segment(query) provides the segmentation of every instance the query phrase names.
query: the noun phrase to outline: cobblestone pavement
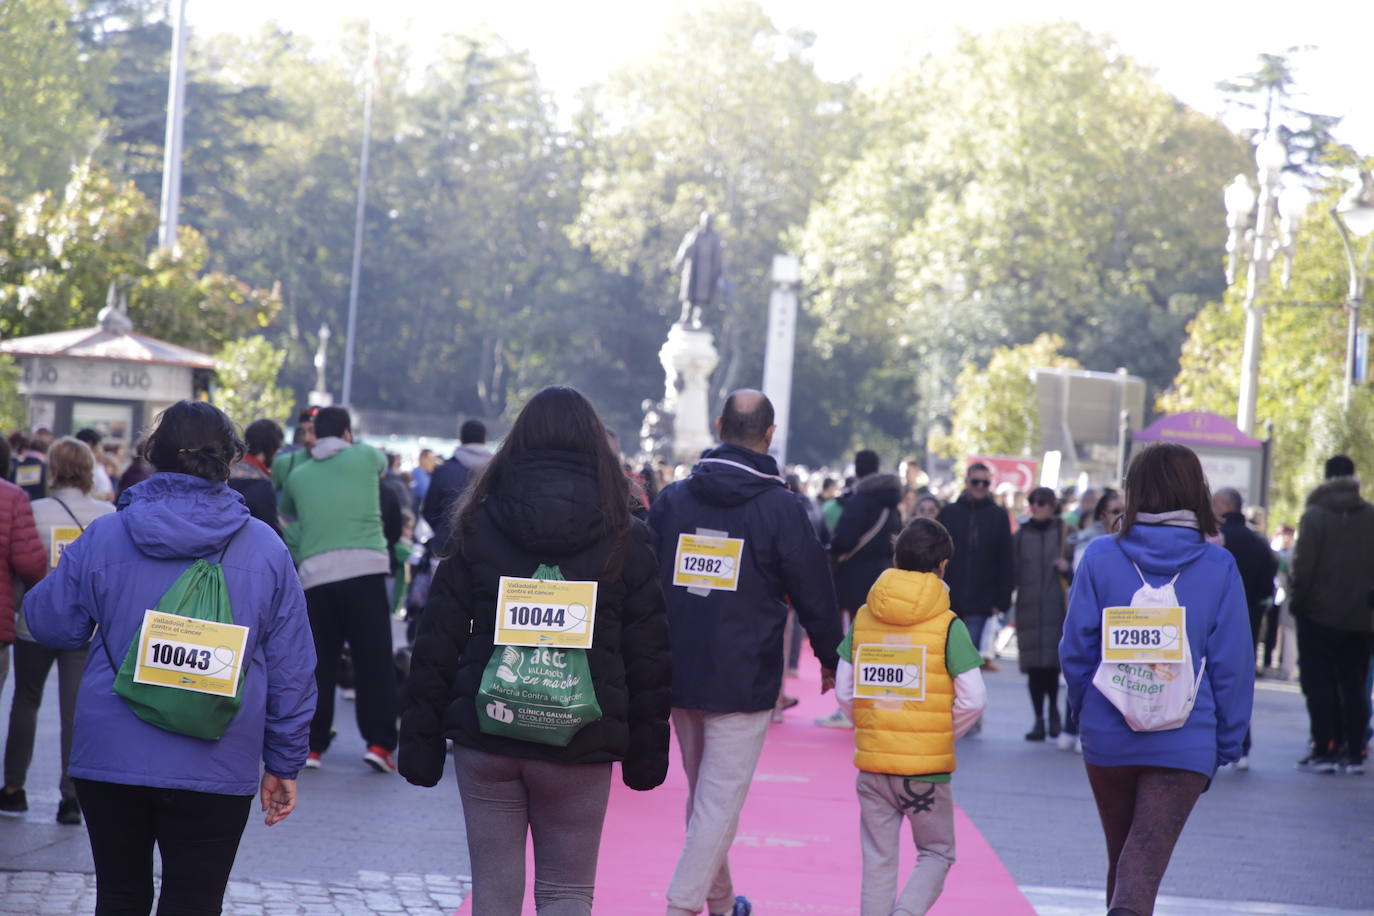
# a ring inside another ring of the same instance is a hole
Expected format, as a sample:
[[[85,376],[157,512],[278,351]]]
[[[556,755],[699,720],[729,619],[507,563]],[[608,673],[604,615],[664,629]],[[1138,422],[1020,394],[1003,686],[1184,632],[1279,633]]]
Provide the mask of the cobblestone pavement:
[[[395,874],[362,870],[352,882],[323,882],[307,880],[272,881],[231,880],[223,911],[224,916],[389,916],[448,916],[461,904],[469,889],[467,881],[441,875]],[[23,872],[0,872],[0,913],[32,914],[50,916],[93,912],[95,908],[95,877],[89,874],[27,871]]]

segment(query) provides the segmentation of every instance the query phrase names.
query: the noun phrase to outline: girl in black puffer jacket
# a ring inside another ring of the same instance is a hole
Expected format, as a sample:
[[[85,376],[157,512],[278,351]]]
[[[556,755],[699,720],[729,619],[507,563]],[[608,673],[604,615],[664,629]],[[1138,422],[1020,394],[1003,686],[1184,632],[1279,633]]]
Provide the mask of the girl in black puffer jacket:
[[[593,406],[572,388],[548,387],[525,405],[503,444],[458,508],[452,554],[439,565],[414,647],[400,737],[399,770],[413,785],[434,786],[442,775],[446,737],[452,741],[468,836],[473,878],[474,916],[518,916],[522,907],[526,834],[535,839],[535,899],[537,910],[558,906],[558,913],[590,913],[597,855],[609,790],[612,761],[622,761],[622,779],[631,789],[648,790],[662,783],[667,772],[671,673],[667,618],[655,560],[644,525],[631,517],[628,484]],[[500,577],[531,578],[540,567],[557,567],[565,580],[598,582],[592,647],[585,652],[602,718],[585,725],[563,748],[484,733],[477,718],[478,691],[493,651]]]

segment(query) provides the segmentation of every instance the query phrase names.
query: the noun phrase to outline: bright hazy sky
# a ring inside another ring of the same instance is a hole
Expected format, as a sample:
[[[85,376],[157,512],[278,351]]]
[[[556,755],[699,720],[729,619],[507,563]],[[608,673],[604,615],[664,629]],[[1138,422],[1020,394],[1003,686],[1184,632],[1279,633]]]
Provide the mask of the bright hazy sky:
[[[1222,108],[1212,85],[1219,80],[1253,70],[1260,52],[1281,53],[1294,44],[1318,46],[1297,58],[1299,86],[1309,110],[1346,116],[1336,135],[1365,155],[1374,155],[1374,3],[1358,0],[1346,4],[1219,0],[1038,0],[962,0],[951,4],[926,0],[763,0],[764,7],[777,26],[805,28],[817,34],[813,55],[824,77],[878,77],[897,67],[915,51],[938,47],[956,28],[982,29],[1030,20],[1069,19],[1113,36],[1129,55],[1157,69],[1160,84],[1190,105],[1213,115]],[[380,32],[405,37],[422,50],[437,34],[484,22],[516,47],[529,49],[543,80],[564,102],[581,86],[600,81],[613,67],[655,45],[676,6],[671,0],[303,0],[188,0],[188,20],[197,32],[252,31],[273,18],[289,29],[329,39],[343,20],[370,18]]]

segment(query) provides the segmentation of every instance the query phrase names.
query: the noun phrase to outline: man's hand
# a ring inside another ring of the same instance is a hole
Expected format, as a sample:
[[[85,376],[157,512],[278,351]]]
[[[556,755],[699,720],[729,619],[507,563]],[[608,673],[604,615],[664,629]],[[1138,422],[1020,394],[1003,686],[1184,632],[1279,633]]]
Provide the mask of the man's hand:
[[[821,693],[824,694],[835,688],[836,681],[836,674],[834,669],[822,668],[822,672]]]
[[[261,783],[261,809],[266,813],[265,822],[268,826],[272,826],[286,818],[295,809],[297,797],[296,779],[282,779],[269,773],[264,773]]]

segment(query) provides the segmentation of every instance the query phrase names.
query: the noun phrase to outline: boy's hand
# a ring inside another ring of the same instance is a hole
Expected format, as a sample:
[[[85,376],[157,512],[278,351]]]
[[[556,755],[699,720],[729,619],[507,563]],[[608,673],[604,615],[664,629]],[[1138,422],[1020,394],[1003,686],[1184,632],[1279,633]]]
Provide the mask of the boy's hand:
[[[836,674],[834,669],[822,668],[822,672],[821,693],[824,694],[835,688],[836,681]]]

